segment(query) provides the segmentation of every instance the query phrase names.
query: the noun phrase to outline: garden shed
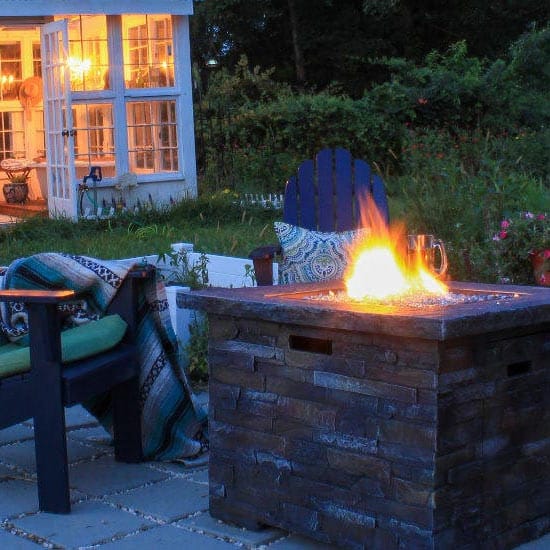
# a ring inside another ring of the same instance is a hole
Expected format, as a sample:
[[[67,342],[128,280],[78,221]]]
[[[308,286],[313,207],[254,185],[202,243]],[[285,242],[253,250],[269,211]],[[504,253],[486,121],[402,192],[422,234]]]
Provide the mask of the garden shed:
[[[100,0],[84,3],[80,0],[0,0],[0,175],[4,186],[27,176],[29,199],[46,203],[51,215],[62,215],[75,219],[102,206],[133,207],[140,204],[162,205],[186,196],[196,196],[196,179],[189,35],[189,17],[192,12],[192,0]],[[4,193],[0,200],[14,202]]]

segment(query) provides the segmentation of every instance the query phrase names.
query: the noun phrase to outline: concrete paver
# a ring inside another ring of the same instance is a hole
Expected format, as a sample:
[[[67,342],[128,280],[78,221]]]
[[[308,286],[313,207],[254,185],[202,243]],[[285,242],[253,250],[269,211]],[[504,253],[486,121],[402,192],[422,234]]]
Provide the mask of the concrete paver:
[[[90,425],[97,426],[98,424],[96,419],[83,407],[79,405],[76,405],[71,407],[66,408],[65,416],[67,429],[71,429],[78,426],[83,426]]]
[[[188,549],[193,550],[235,550],[236,544],[192,532],[187,530],[170,525],[160,528],[155,528],[141,532],[101,546],[101,550],[107,549],[120,550],[126,549],[131,550]]]
[[[85,493],[95,496],[101,496],[135,488],[168,478],[170,474],[149,467],[146,463],[140,464],[129,464],[116,462],[113,455],[101,457],[97,460],[79,463],[70,467],[70,485]]]
[[[16,516],[23,513],[31,513],[37,511],[37,487],[35,482],[30,480],[16,479],[5,481],[0,484],[0,518],[3,520]]]
[[[26,473],[17,469],[16,467],[2,464],[0,464],[0,478],[1,480],[13,478],[29,477]]]
[[[514,550],[550,550],[550,533],[549,533],[537,540],[526,544],[522,544]]]
[[[188,477],[192,480],[196,482],[201,483],[208,485],[208,469],[206,468],[202,468],[201,470],[197,470],[189,472]]]
[[[167,522],[171,522],[199,511],[206,511],[208,507],[208,486],[184,479],[169,479],[111,496],[104,497],[106,501],[129,507],[139,513],[159,519]]]
[[[256,531],[252,531],[225,523],[212,517],[208,512],[206,512],[180,521],[177,525],[214,536],[226,539],[234,540],[245,545],[254,546],[266,545],[281,538],[285,537],[287,533],[278,529],[268,528]]]
[[[32,533],[41,539],[65,548],[74,548],[107,542],[113,537],[121,537],[155,523],[145,518],[119,509],[103,502],[88,501],[74,504],[70,514],[57,514],[41,513],[29,515],[12,521],[14,526],[26,533]]]
[[[2,530],[0,533],[0,548],[12,550],[37,550],[38,547],[36,543],[32,542],[29,540],[20,537],[6,530]]]
[[[15,465],[31,473],[35,473],[36,470],[34,438],[26,441],[11,443],[13,444],[5,445],[0,447],[0,461],[5,464]],[[89,459],[105,451],[93,446],[85,445],[74,440],[68,439],[67,446],[69,461],[70,464],[85,459]]]
[[[34,438],[34,433],[33,429],[29,426],[25,424],[19,424],[17,425],[8,427],[0,431],[0,445]]]
[[[208,470],[206,466],[202,466],[197,468],[192,468],[184,467],[181,463],[173,462],[159,462],[155,463],[150,463],[151,467],[160,471],[165,472],[174,477],[180,477],[194,481],[198,483],[208,484]]]
[[[97,426],[89,426],[73,429],[67,432],[68,439],[76,440],[89,445],[94,445],[103,449],[112,449],[112,440],[110,435],[101,427],[96,425]]]

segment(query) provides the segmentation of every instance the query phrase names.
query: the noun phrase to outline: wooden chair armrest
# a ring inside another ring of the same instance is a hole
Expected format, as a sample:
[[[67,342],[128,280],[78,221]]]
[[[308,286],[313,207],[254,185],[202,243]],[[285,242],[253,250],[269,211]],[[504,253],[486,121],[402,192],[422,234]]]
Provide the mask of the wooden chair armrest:
[[[15,301],[27,303],[56,303],[76,298],[77,294],[73,290],[63,289],[59,290],[37,289],[5,289],[0,291],[0,301]],[[145,264],[136,266],[128,273],[128,277],[141,279],[151,277],[155,272],[155,266]]]
[[[281,254],[281,247],[278,245],[267,245],[256,248],[248,255],[253,261],[256,281],[258,286],[267,286],[273,284],[273,260],[276,254]]]
[[[0,301],[17,301],[27,303],[58,303],[75,297],[75,292],[72,290],[50,290],[20,289],[7,289],[5,290],[0,290]]]
[[[281,249],[280,245],[267,245],[258,247],[251,251],[248,257],[251,259],[264,259],[269,258],[273,259],[275,255],[279,254],[281,253]]]
[[[128,273],[128,277],[141,279],[142,278],[148,278],[154,276],[156,269],[155,265],[147,264],[136,264]]]

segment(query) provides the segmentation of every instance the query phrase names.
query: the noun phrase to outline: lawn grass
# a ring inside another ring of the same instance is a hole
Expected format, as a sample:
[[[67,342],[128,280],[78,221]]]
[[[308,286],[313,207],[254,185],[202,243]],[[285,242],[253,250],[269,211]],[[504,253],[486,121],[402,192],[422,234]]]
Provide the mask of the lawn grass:
[[[169,209],[143,211],[135,215],[124,215],[108,220],[92,220],[75,223],[65,220],[55,220],[40,218],[32,218],[16,223],[11,227],[0,231],[0,265],[7,265],[15,259],[40,252],[61,252],[85,255],[105,259],[110,259],[158,254],[169,251],[171,244],[177,242],[191,242],[197,251],[245,258],[253,247],[274,242],[273,220],[281,218],[281,212],[241,206],[224,197],[182,202]]]

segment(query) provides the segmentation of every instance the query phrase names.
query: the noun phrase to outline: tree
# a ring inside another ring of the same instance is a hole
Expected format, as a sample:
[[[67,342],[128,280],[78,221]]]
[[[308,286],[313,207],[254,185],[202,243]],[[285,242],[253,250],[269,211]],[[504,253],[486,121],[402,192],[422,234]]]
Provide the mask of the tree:
[[[472,55],[494,59],[505,54],[509,45],[532,25],[544,26],[550,18],[550,4],[534,0],[450,0],[446,2],[431,0],[206,0],[196,4],[196,15],[192,17],[193,58],[203,64],[206,57],[217,55],[222,65],[232,69],[244,53],[252,65],[258,65],[264,69],[275,67],[274,78],[303,87],[322,89],[330,86],[357,97],[361,96],[369,86],[388,77],[383,67],[372,60],[382,57],[404,57],[419,62],[432,50],[444,51],[453,43],[465,40]]]
[[[289,17],[292,37],[292,41],[294,52],[294,57],[296,69],[296,79],[300,85],[304,85],[306,81],[303,54],[302,48],[298,38],[299,33],[298,30],[299,28],[295,0],[288,0]]]
[[[364,0],[363,5],[363,10],[365,14],[370,15],[382,15],[386,14],[395,8],[395,6],[399,4],[401,0]]]
[[[247,55],[252,65],[259,65],[264,68],[275,67],[275,78],[299,84],[320,87],[326,86],[333,81],[345,80],[346,73],[356,71],[354,58],[363,54],[365,38],[361,30],[367,19],[362,10],[363,0],[349,0],[342,2],[327,0],[207,0],[196,5],[195,15],[192,19],[194,59],[200,62],[206,56],[205,51],[215,51],[224,66],[234,66],[242,54]]]

